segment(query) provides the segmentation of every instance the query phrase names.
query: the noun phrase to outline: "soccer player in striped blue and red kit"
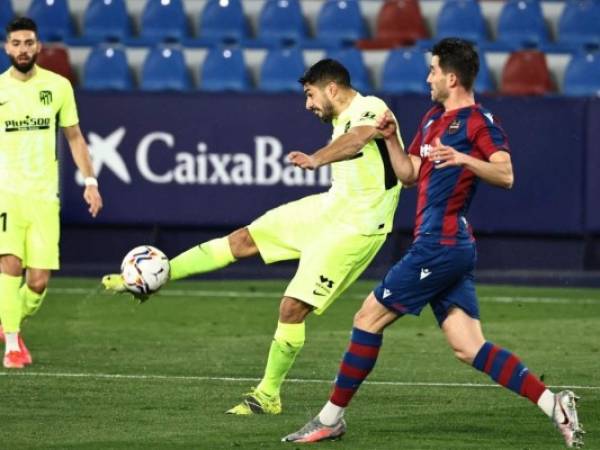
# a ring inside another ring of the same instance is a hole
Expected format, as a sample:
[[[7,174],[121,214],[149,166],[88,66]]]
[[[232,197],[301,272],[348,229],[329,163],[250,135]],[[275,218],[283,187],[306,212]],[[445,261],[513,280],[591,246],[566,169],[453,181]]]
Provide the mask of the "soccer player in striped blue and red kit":
[[[479,179],[493,185],[508,189],[513,185],[513,172],[506,134],[491,113],[475,102],[472,87],[479,68],[478,54],[470,43],[456,38],[446,38],[433,47],[430,71],[427,80],[431,87],[431,97],[437,104],[425,116],[407,154],[395,135],[397,124],[388,112],[379,120],[378,127],[385,139],[395,173],[405,186],[417,183],[418,197],[413,243],[405,256],[390,269],[379,286],[368,296],[355,317],[350,343],[342,362],[329,400],[318,415],[297,432],[284,437],[283,441],[312,442],[338,438],[345,433],[344,410],[376,363],[385,328],[406,314],[418,315],[426,305],[430,305],[444,334],[458,359],[487,374],[497,383],[529,399],[551,418],[563,436],[568,447],[583,446],[582,429],[577,418],[575,394],[569,390],[554,394],[511,352],[485,340],[481,328],[473,274],[476,257],[475,243],[466,215]]]

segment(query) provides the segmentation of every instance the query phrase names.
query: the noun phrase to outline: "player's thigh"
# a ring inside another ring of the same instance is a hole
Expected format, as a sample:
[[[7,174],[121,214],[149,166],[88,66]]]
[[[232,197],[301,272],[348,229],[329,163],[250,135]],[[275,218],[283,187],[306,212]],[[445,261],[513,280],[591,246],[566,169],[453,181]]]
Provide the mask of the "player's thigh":
[[[30,202],[27,213],[30,224],[28,230],[25,244],[26,248],[24,266],[39,269],[54,270],[59,268],[59,249],[60,231],[59,204],[54,202]]]
[[[312,244],[302,251],[297,271],[286,290],[285,296],[296,298],[315,307],[315,314],[321,314],[361,275],[373,259],[385,241],[387,235],[360,235],[349,232],[343,233],[337,226],[314,236]]]
[[[462,268],[455,266],[455,261],[448,247],[435,244],[414,243],[401,260],[390,269],[380,284],[374,291],[375,297],[385,306],[400,315],[406,314],[419,315],[424,307],[455,284],[462,275]]]
[[[250,234],[258,249],[262,259],[268,264],[273,262],[299,258],[303,248],[318,232],[323,205],[322,195],[313,195],[282,205],[267,212],[252,222],[248,227]]]
[[[19,197],[8,193],[0,192],[0,255],[13,255],[23,260],[25,253],[25,243],[27,228],[27,222],[23,215],[22,207],[23,202]]]

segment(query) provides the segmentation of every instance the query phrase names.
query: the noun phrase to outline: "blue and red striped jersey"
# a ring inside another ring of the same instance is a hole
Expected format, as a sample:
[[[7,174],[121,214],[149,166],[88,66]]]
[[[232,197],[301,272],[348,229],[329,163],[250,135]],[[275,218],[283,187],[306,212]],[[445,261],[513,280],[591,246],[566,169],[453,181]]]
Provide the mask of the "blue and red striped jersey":
[[[418,183],[418,194],[414,238],[439,243],[445,245],[454,245],[458,243],[470,242],[474,240],[471,228],[466,218],[467,212],[479,180],[474,173],[463,167],[448,167],[436,170],[434,163],[428,160],[428,152],[438,136],[443,145],[451,146],[456,150],[487,162],[493,153],[500,150],[509,151],[507,136],[493,115],[479,104],[448,111],[438,104],[427,112],[422,121],[417,133],[408,150],[409,154],[422,157]]]

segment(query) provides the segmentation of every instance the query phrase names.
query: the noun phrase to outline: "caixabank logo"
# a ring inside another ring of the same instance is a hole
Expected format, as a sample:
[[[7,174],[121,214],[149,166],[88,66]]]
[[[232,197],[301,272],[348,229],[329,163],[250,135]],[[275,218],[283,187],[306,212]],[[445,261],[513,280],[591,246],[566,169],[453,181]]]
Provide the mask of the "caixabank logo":
[[[120,127],[104,136],[90,131],[87,136],[95,173],[101,178],[103,170],[108,170],[121,181],[126,184],[133,184],[140,181],[156,184],[193,185],[266,186],[276,185],[291,186],[330,186],[330,168],[325,166],[316,171],[305,170],[292,166],[287,160],[287,154],[280,139],[274,136],[261,135],[253,137],[253,148],[251,152],[223,152],[218,149],[210,149],[206,142],[198,141],[194,150],[186,150],[178,147],[175,135],[165,131],[152,131],[142,136],[134,147],[134,162],[127,162],[122,156],[120,147],[127,133],[126,127]],[[168,168],[157,169],[153,159],[169,160]],[[76,182],[83,186],[83,176],[76,172]]]

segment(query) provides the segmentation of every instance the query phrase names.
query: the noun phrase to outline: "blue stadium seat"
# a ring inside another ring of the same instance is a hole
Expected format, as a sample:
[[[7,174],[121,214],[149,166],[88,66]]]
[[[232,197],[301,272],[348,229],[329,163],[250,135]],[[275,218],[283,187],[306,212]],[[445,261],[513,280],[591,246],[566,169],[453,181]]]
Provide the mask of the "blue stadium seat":
[[[174,90],[179,91],[191,89],[192,83],[183,52],[180,48],[174,47],[159,46],[150,50],[142,66],[141,79],[141,89],[149,91]]]
[[[259,16],[258,27],[258,39],[259,43],[270,46],[283,44],[298,43],[303,42],[307,36],[307,30],[306,25],[299,0],[267,0],[262,9]]]
[[[34,20],[38,27],[38,35],[41,41],[62,41],[74,35],[74,25],[71,18],[67,2],[67,0],[32,0],[27,12],[27,16]]]
[[[148,0],[142,12],[141,21],[141,30],[140,34],[141,40],[154,43],[161,42],[179,42],[189,36],[189,27],[182,0]]]
[[[326,0],[321,8],[317,18],[316,31],[316,36],[322,46],[335,46],[352,44],[354,41],[367,38],[368,33],[365,21],[362,15],[358,1],[354,0]]]
[[[502,42],[519,48],[524,47],[530,48],[543,46],[549,39],[548,29],[545,22],[541,6],[538,0],[508,0],[502,9],[498,21],[498,40]]]
[[[15,17],[14,9],[13,9],[11,0],[3,0],[0,4],[0,38],[3,39],[6,37],[5,28],[8,23]]]
[[[84,66],[84,77],[83,88],[93,90],[129,90],[133,88],[133,84],[132,77],[125,52],[120,46],[101,45],[93,49],[87,59]]]
[[[558,22],[558,42],[580,46],[586,45],[600,47],[600,2],[592,0],[571,0],[567,2]]]
[[[600,52],[592,53],[582,52],[573,56],[566,68],[565,73],[563,91],[565,95],[574,96],[596,96],[600,97]]]
[[[426,63],[424,55],[421,51],[406,49],[396,49],[390,51],[383,67],[382,82],[382,90],[395,93],[429,93],[430,89],[426,81],[429,70]]]
[[[338,61],[344,65],[349,71],[351,78],[351,83],[354,88],[361,92],[368,92],[372,90],[369,74],[364,62],[363,56],[361,51],[355,48],[346,48],[342,49],[336,49],[328,52],[327,57]]]
[[[305,64],[302,52],[298,47],[278,49],[273,49],[268,52],[262,65],[261,70],[259,84],[259,89],[270,92],[277,92],[290,91],[301,92],[302,88],[298,81],[305,71]]]
[[[90,1],[85,11],[83,20],[84,36],[93,42],[114,41],[122,41],[131,36],[131,24],[126,7],[125,0],[90,0]]]
[[[446,0],[437,18],[437,28],[436,39],[440,39],[448,37],[460,37],[466,39],[475,43],[487,40],[487,33],[486,26],[479,2],[475,0]]]
[[[240,42],[249,37],[250,33],[249,26],[244,13],[242,4],[240,0],[209,0],[206,4],[199,18],[198,28],[200,37],[211,42],[228,42],[226,43]]]
[[[478,74],[474,84],[474,91],[477,93],[491,93],[495,91],[495,83],[490,71],[485,54],[481,51],[479,52],[480,58],[480,65]]]
[[[5,52],[1,51],[0,52],[0,73],[6,71],[9,67],[10,69],[11,64],[10,60],[8,56]]]
[[[242,49],[238,47],[226,48],[215,47],[210,50],[205,59],[201,68],[201,89],[209,91],[246,91],[251,89],[251,84]]]

